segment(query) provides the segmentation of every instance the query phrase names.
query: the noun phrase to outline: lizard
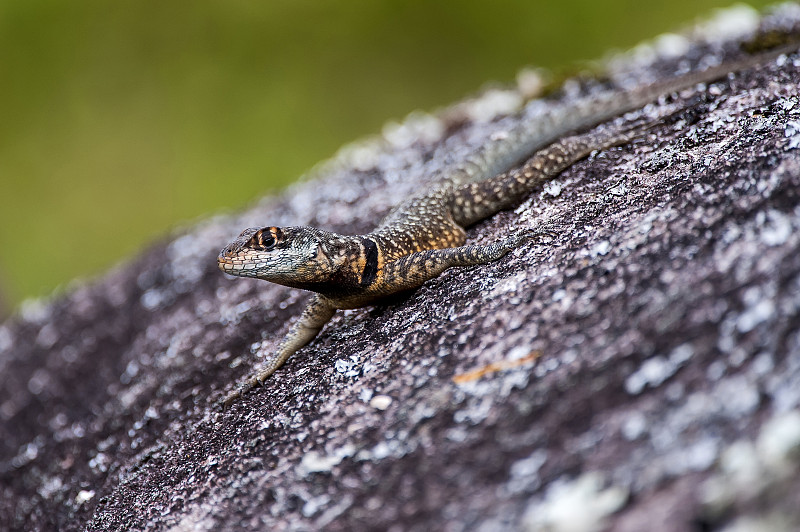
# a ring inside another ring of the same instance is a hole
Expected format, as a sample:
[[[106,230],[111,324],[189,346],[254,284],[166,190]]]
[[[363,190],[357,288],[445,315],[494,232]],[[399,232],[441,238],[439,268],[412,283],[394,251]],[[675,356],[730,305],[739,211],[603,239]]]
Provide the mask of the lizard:
[[[569,105],[555,106],[538,121],[520,121],[508,130],[494,135],[464,159],[433,176],[431,188],[396,205],[372,232],[364,235],[347,236],[312,227],[272,227],[248,228],[219,252],[218,267],[226,274],[260,279],[316,293],[266,364],[222,400],[225,408],[273,374],[292,355],[312,340],[339,309],[353,309],[377,303],[391,294],[412,290],[449,268],[470,266],[494,262],[524,243],[553,232],[546,228],[526,229],[489,244],[466,244],[466,227],[516,205],[541,184],[593,152],[626,143],[643,130],[634,126],[614,128],[591,135],[565,135],[586,129],[643,106],[664,95],[712,81],[738,70],[751,67],[797,47],[778,49],[630,90],[609,89]]]

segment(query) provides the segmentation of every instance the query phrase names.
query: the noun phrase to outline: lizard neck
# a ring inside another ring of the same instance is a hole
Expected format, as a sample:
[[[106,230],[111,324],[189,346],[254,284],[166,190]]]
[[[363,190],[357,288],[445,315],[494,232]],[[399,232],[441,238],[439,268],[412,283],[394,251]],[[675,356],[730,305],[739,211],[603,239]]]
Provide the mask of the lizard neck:
[[[296,288],[312,291],[334,299],[359,294],[371,285],[378,275],[380,253],[377,244],[371,239],[360,236],[344,236],[331,234],[331,238],[320,239],[319,258],[313,262],[316,274],[280,283]]]

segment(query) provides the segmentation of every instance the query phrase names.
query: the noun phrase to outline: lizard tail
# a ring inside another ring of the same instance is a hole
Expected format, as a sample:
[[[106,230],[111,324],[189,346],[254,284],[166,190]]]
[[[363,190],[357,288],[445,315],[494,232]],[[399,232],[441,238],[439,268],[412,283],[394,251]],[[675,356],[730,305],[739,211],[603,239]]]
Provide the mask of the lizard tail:
[[[584,98],[576,102],[554,106],[548,113],[533,120],[524,120],[504,134],[489,140],[462,162],[446,169],[440,177],[443,183],[456,186],[482,180],[506,171],[518,164],[537,150],[574,131],[585,129],[645,105],[661,96],[702,83],[707,83],[733,72],[753,67],[798,49],[797,42],[758,54],[749,56],[738,60],[630,90],[611,90]]]

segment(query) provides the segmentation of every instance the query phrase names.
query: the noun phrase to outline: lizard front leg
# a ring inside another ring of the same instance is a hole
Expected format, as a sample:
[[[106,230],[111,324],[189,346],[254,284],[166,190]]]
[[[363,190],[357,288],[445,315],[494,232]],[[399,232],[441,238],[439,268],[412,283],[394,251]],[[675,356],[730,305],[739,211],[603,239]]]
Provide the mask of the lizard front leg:
[[[288,333],[279,346],[277,351],[264,366],[255,374],[242,383],[232,392],[226,396],[222,403],[226,408],[255,386],[260,385],[279,368],[280,368],[291,355],[310,342],[333,316],[336,309],[329,299],[320,295],[315,295],[310,302],[300,317],[293,325]]]
[[[525,242],[552,233],[545,230],[530,229],[490,244],[482,245],[467,245],[453,248],[435,249],[413,253],[386,264],[374,284],[369,291],[375,294],[389,294],[419,287],[425,282],[439,275],[445,270],[452,267],[461,267],[488,263],[499,259]]]

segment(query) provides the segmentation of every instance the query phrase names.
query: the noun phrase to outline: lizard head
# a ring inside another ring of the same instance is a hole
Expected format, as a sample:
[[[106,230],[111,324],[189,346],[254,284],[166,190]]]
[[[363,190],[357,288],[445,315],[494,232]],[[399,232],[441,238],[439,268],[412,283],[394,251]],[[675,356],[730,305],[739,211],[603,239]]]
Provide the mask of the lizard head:
[[[218,267],[225,273],[236,276],[257,278],[288,286],[297,286],[305,284],[326,281],[332,273],[333,265],[325,242],[335,241],[337,235],[308,227],[266,227],[245,229],[237,239],[222,249],[218,257]]]

